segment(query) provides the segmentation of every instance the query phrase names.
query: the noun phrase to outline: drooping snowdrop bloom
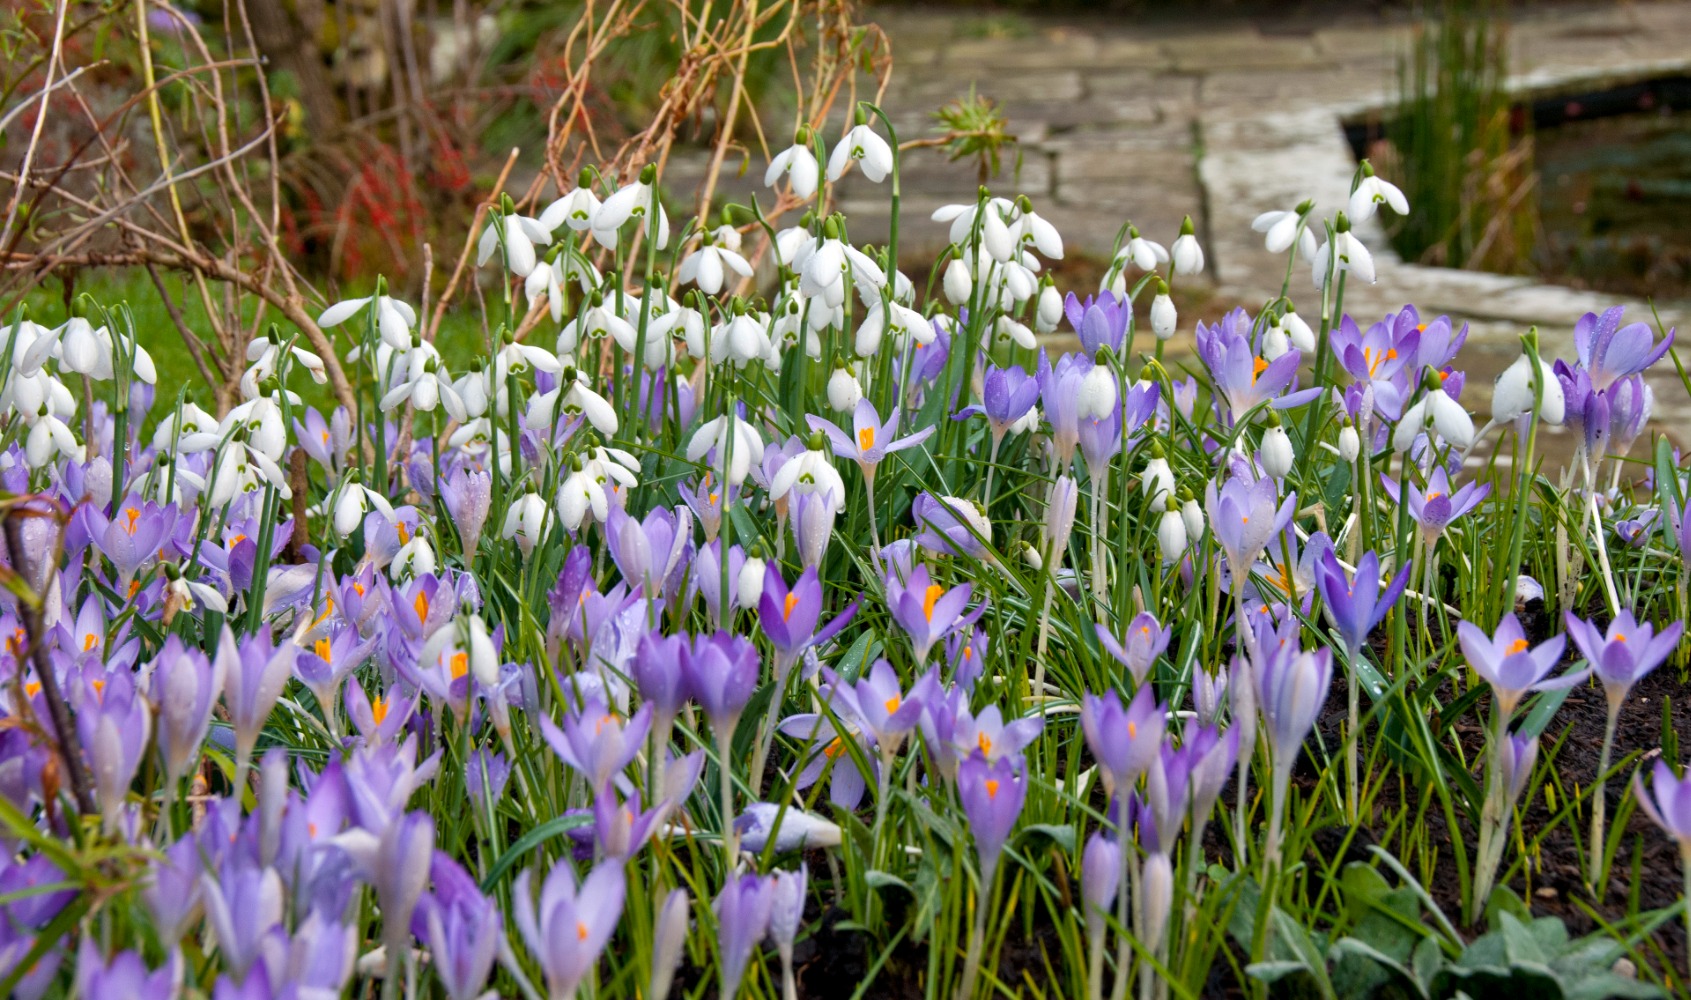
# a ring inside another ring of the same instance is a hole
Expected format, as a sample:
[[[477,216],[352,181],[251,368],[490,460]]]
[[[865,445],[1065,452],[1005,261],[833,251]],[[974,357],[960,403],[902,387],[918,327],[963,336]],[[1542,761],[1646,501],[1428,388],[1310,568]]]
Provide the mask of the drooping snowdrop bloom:
[[[676,278],[683,283],[693,283],[706,294],[715,295],[722,290],[727,271],[731,271],[746,279],[753,278],[752,267],[739,252],[740,234],[733,226],[724,225],[701,236],[701,245],[682,260]]]
[[[1150,321],[1153,333],[1160,340],[1166,341],[1173,337],[1178,325],[1177,311],[1168,292],[1167,284],[1159,280],[1157,284],[1157,291],[1150,310]]]
[[[1014,221],[1011,227],[1011,232],[1018,245],[1023,247],[1032,246],[1040,254],[1052,260],[1062,259],[1064,255],[1064,245],[1060,234],[1056,227],[1033,211],[1031,202],[1025,196],[1017,200]]]
[[[819,166],[814,154],[809,146],[806,134],[809,129],[801,129],[800,134],[793,145],[777,154],[771,161],[764,176],[765,187],[774,188],[782,175],[788,176],[793,195],[801,200],[808,200],[816,194],[819,180]]]
[[[384,342],[395,348],[409,347],[411,339],[410,332],[417,324],[416,312],[407,302],[385,295],[344,300],[334,303],[318,317],[318,326],[325,330],[336,327],[364,311],[371,303],[375,302],[377,330]],[[349,355],[349,360],[357,360],[355,356]]]
[[[511,505],[503,522],[501,537],[507,540],[515,540],[526,556],[532,553],[535,546],[544,538],[547,509],[545,502],[536,494],[531,492],[524,494]]]
[[[1532,361],[1524,352],[1496,379],[1492,401],[1493,419],[1496,423],[1507,424],[1531,413],[1538,395],[1534,382]],[[1560,380],[1556,378],[1551,366],[1540,358],[1538,364],[1538,380],[1542,386],[1542,397],[1538,404],[1539,418],[1548,424],[1559,425],[1565,416],[1566,400]]]
[[[736,302],[730,320],[713,328],[709,346],[709,360],[713,366],[731,362],[736,368],[744,368],[755,361],[767,359],[773,347],[766,318],[746,309],[743,303]]]
[[[256,384],[277,373],[279,365],[284,358],[289,358],[306,369],[313,381],[320,386],[328,382],[324,362],[319,355],[291,343],[285,351],[279,341],[269,335],[249,342],[245,354],[250,366],[242,379],[243,393],[250,398],[257,394]]]
[[[1313,258],[1317,250],[1317,239],[1309,226],[1305,225],[1300,229],[1300,222],[1313,206],[1310,201],[1305,200],[1294,211],[1276,210],[1262,213],[1252,221],[1252,230],[1265,234],[1265,247],[1271,253],[1281,253],[1296,244],[1297,252],[1307,259]]]
[[[829,158],[828,177],[830,181],[838,181],[845,173],[853,162],[859,162],[865,177],[872,182],[879,183],[891,172],[894,164],[894,154],[889,144],[865,122],[853,126],[834,148]]]
[[[884,305],[878,301],[869,306],[858,329],[855,340],[855,351],[860,358],[874,357],[878,352],[885,334],[892,333],[895,347],[902,348],[906,338],[913,338],[916,344],[925,345],[933,343],[937,335],[932,322],[915,310],[895,302]]]
[[[621,228],[631,220],[637,220],[643,232],[649,224],[650,213],[657,212],[657,248],[662,249],[667,246],[669,238],[669,221],[654,186],[656,171],[654,166],[648,165],[641,170],[637,179],[621,188],[604,200],[594,214],[591,227],[595,241],[610,249],[616,249]]]
[[[863,391],[854,366],[840,365],[835,368],[827,384],[827,397],[831,408],[837,412],[847,412],[854,409],[858,401],[863,398]]]
[[[539,226],[548,233],[555,232],[560,225],[566,226],[574,232],[586,232],[591,228],[593,218],[601,203],[592,189],[590,176],[584,173],[575,189],[548,205],[538,218]]]
[[[1362,165],[1363,176],[1350,197],[1347,208],[1350,218],[1355,222],[1365,221],[1374,215],[1381,204],[1387,205],[1399,216],[1408,215],[1410,208],[1406,198],[1398,187],[1375,176],[1371,165],[1364,161]]]
[[[1341,213],[1338,222],[1338,227],[1334,239],[1322,245],[1312,258],[1312,277],[1317,291],[1326,288],[1330,268],[1335,272],[1350,272],[1360,279],[1372,284],[1376,279],[1375,267],[1370,251],[1350,230],[1348,222]]]
[[[1393,435],[1393,447],[1406,454],[1417,436],[1430,424],[1446,442],[1462,451],[1472,445],[1476,432],[1471,418],[1465,409],[1440,386],[1427,393],[1405,411]]]
[[[1178,237],[1171,246],[1169,251],[1174,273],[1180,275],[1200,274],[1204,266],[1204,257],[1202,249],[1196,240],[1194,227],[1189,215],[1184,220]]]
[[[512,213],[502,214],[491,215],[478,243],[477,267],[485,266],[497,252],[503,252],[504,261],[514,276],[526,278],[540,262],[535,245],[545,246],[551,243],[551,231],[537,219]]]
[[[614,409],[605,398],[592,389],[587,375],[574,367],[564,368],[558,387],[530,398],[527,419],[531,426],[551,425],[557,413],[569,419],[582,418],[602,434],[613,436],[617,433],[619,421]]]
[[[431,412],[438,407],[444,408],[452,419],[461,422],[467,419],[468,414],[450,379],[438,352],[432,344],[420,342],[405,356],[401,367],[396,366],[396,376],[405,378],[381,397],[380,406],[385,413],[409,403],[418,412]]]
[[[1129,225],[1129,243],[1116,255],[1115,264],[1120,265],[1130,262],[1143,271],[1150,271],[1170,260],[1169,251],[1161,245],[1142,237],[1136,227]]]
[[[714,453],[710,466],[718,477],[734,487],[738,487],[750,472],[754,461],[761,459],[765,444],[753,423],[744,417],[736,414],[717,417],[701,425],[690,440],[686,452],[686,459],[691,462],[699,462],[708,455]]]
[[[879,265],[865,254],[837,238],[825,235],[802,246],[794,256],[793,266],[800,276],[800,292],[807,297],[820,297],[832,307],[844,303],[847,276],[860,288],[879,289],[886,287],[886,275]]]
[[[630,340],[637,331],[629,321],[617,313],[615,307],[616,295],[607,296],[596,294],[592,302],[578,319],[573,319],[560,330],[557,345],[557,354],[561,357],[574,354],[585,340],[611,336],[620,344],[626,339]]]

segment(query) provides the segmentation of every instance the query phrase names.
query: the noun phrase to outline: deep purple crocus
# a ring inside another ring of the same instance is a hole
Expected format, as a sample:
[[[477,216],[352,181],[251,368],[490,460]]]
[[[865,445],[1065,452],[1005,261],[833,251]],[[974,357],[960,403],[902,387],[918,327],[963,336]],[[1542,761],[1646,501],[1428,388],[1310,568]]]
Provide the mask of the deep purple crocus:
[[[1093,356],[1102,348],[1108,346],[1118,357],[1123,353],[1127,327],[1132,318],[1131,303],[1125,299],[1118,299],[1111,291],[1106,290],[1082,300],[1070,292],[1064,300],[1064,314],[1080,339],[1083,349],[1088,356]]]
[[[1610,622],[1606,634],[1570,612],[1566,613],[1567,634],[1594,670],[1606,693],[1612,712],[1618,709],[1633,685],[1665,661],[1677,645],[1684,629],[1684,622],[1675,621],[1657,633],[1651,624],[1638,622],[1630,611],[1623,610]]]
[[[621,862],[610,862],[596,866],[578,886],[574,872],[568,863],[556,863],[542,885],[537,909],[529,885],[531,872],[523,871],[513,883],[514,917],[521,934],[543,970],[552,999],[561,1000],[571,999],[603,952],[617,926],[623,910],[626,889],[625,876]]]
[[[1347,575],[1334,552],[1327,548],[1316,565],[1316,582],[1329,617],[1339,634],[1349,656],[1354,658],[1366,644],[1368,636],[1395,604],[1405,588],[1411,567],[1406,565],[1382,588],[1380,584],[1380,559],[1371,549],[1362,555],[1353,578]]]
[[[745,638],[718,631],[714,635],[696,637],[690,646],[682,649],[681,664],[688,688],[718,733],[731,733],[752,694],[760,674],[760,659],[754,646]]]
[[[1571,671],[1554,678],[1548,676],[1560,661],[1566,640],[1566,635],[1557,635],[1533,648],[1518,618],[1512,613],[1500,620],[1496,633],[1489,638],[1478,626],[1466,621],[1458,623],[1458,641],[1469,666],[1492,687],[1496,710],[1505,721],[1529,692],[1571,687],[1587,677],[1592,670]]]

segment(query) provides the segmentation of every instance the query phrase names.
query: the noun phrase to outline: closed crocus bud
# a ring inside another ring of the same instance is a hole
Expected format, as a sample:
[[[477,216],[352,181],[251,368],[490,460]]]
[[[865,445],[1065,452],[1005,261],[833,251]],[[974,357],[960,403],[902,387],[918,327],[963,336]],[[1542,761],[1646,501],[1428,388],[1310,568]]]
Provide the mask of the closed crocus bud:
[[[943,291],[948,301],[953,305],[966,305],[970,298],[972,289],[972,279],[967,266],[961,258],[955,258],[947,265],[943,279]]]
[[[1160,518],[1157,534],[1160,552],[1165,563],[1176,563],[1185,552],[1187,545],[1187,532],[1185,522],[1178,509],[1171,505]]]
[[[1167,924],[1173,900],[1174,877],[1170,857],[1165,853],[1152,853],[1146,858],[1141,875],[1140,888],[1141,892],[1140,911],[1143,922],[1141,937],[1155,948],[1161,943]]]
[[[1306,354],[1315,350],[1317,345],[1314,332],[1310,327],[1294,309],[1288,307],[1279,324],[1286,332],[1293,347]]]
[[[1082,379],[1079,391],[1079,412],[1082,419],[1104,420],[1115,410],[1118,399],[1118,389],[1114,374],[1106,365],[1096,364]]]
[[[1338,448],[1341,459],[1347,463],[1355,461],[1360,451],[1360,436],[1356,426],[1347,423],[1340,431],[1338,443]]]
[[[1045,517],[1045,539],[1054,552],[1060,553],[1067,548],[1074,524],[1079,492],[1078,485],[1072,476],[1065,474],[1058,477],[1051,487],[1051,494]]]
[[[1193,224],[1189,216],[1184,219],[1179,236],[1169,248],[1169,254],[1173,264],[1174,273],[1180,275],[1200,274],[1204,266],[1204,254],[1195,237]]]
[[[1099,830],[1089,837],[1083,850],[1081,870],[1081,891],[1087,906],[1089,920],[1095,912],[1101,918],[1110,912],[1119,889],[1121,864],[1119,844]]]
[[[1174,336],[1177,326],[1177,312],[1165,284],[1159,281],[1157,293],[1153,300],[1150,312],[1150,321],[1153,332],[1157,339],[1166,341]]]
[[[1063,300],[1053,285],[1044,284],[1039,295],[1036,316],[1036,327],[1040,333],[1049,333],[1056,329],[1064,315]]]
[[[657,1000],[661,1000],[669,995],[674,975],[682,959],[688,931],[691,902],[687,892],[678,888],[669,893],[658,912],[655,923],[649,996]]]
[[[854,368],[842,365],[835,368],[827,383],[827,397],[831,408],[838,412],[844,413],[854,410],[858,402],[864,396]]]
[[[1288,474],[1292,467],[1295,456],[1291,442],[1285,429],[1277,424],[1268,429],[1264,434],[1259,453],[1259,459],[1265,471],[1274,478],[1282,478]]]

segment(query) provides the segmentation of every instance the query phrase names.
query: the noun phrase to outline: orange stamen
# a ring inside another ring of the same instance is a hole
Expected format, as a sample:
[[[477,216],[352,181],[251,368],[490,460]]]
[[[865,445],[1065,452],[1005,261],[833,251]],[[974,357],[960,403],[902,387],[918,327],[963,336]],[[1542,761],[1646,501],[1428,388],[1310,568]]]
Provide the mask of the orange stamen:
[[[798,602],[799,598],[797,594],[793,592],[789,592],[784,601],[783,616],[783,621],[787,621],[790,617],[791,612]]]
[[[923,604],[923,610],[926,620],[931,623],[933,618],[934,609],[937,602],[946,592],[945,588],[936,584],[928,587],[925,593]]]
[[[857,435],[859,448],[860,451],[868,451],[874,447],[876,431],[874,427],[865,427],[858,431]]]

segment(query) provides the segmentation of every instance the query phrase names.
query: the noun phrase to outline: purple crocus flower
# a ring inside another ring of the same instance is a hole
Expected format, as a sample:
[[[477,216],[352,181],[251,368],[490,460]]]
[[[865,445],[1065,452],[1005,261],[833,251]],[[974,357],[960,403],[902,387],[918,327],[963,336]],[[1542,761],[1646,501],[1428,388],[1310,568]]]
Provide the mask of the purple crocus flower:
[[[441,498],[458,531],[467,561],[474,557],[491,508],[491,477],[489,473],[460,466],[440,482]]]
[[[1437,541],[1451,522],[1471,511],[1491,493],[1491,485],[1470,483],[1453,492],[1448,476],[1442,466],[1434,467],[1428,479],[1425,493],[1411,481],[1407,483],[1407,504],[1411,516],[1421,528],[1423,538],[1429,545]],[[1382,486],[1395,503],[1404,503],[1398,482],[1382,472]]]
[[[651,632],[641,638],[631,665],[631,675],[641,696],[654,709],[654,728],[661,733],[666,733],[690,695],[683,663],[688,651],[687,638]]]
[[[185,647],[176,634],[169,635],[152,665],[151,694],[156,705],[158,744],[168,783],[174,784],[184,776],[197,756],[209,728],[212,709],[224,686],[225,658],[210,660],[198,650]]]
[[[79,511],[85,522],[87,533],[94,544],[112,563],[117,572],[120,583],[127,586],[141,566],[158,555],[162,548],[170,539],[179,517],[176,504],[162,506],[135,496],[131,496],[115,508],[113,517],[109,519],[91,504],[82,506]]]
[[[1039,400],[1040,390],[1038,381],[1019,366],[1013,365],[1007,368],[987,367],[982,382],[982,404],[965,407],[956,414],[953,419],[962,420],[975,415],[986,416],[995,446],[1002,441],[1013,425],[1023,418]]]
[[[729,881],[715,901],[721,981],[719,996],[726,998],[737,996],[744,970],[753,950],[768,932],[774,900],[772,881],[762,876],[747,873]]]
[[[120,997],[130,1000],[171,1000],[180,994],[183,977],[183,965],[180,953],[173,950],[165,964],[155,971],[149,971],[140,955],[133,951],[123,951],[114,956],[109,963],[103,960],[93,935],[85,935],[80,946],[73,995],[87,998]]]
[[[916,564],[906,578],[901,579],[896,569],[886,577],[887,603],[894,619],[912,639],[918,665],[924,664],[934,644],[944,638],[958,625],[972,593],[972,584],[965,583],[949,589],[932,581],[926,564]]]
[[[1142,685],[1131,701],[1125,704],[1114,691],[1101,696],[1085,695],[1082,700],[1080,715],[1082,730],[1088,745],[1098,762],[1107,797],[1111,797],[1131,787],[1148,766],[1161,744],[1166,727],[1166,706],[1158,703],[1152,685]]]
[[[1329,549],[1323,551],[1316,567],[1316,581],[1329,618],[1339,633],[1348,655],[1354,659],[1366,643],[1369,635],[1395,604],[1405,588],[1411,567],[1406,565],[1382,588],[1380,584],[1380,560],[1372,550],[1364,553],[1358,563],[1354,578],[1347,576],[1335,553]]]
[[[149,879],[140,892],[161,942],[173,946],[187,929],[201,903],[200,878],[202,872],[199,848],[193,834],[186,834],[164,850],[162,859],[149,866]]]
[[[1658,633],[1651,624],[1638,622],[1629,610],[1623,610],[1610,622],[1606,634],[1570,612],[1566,613],[1567,634],[1594,670],[1606,693],[1612,711],[1617,711],[1632,687],[1671,655],[1684,630],[1684,622],[1675,621]]]
[[[263,725],[282,693],[291,674],[299,650],[290,643],[274,646],[267,626],[242,638],[238,644],[226,625],[220,637],[216,655],[224,678],[224,702],[229,712],[235,735],[237,776],[243,776]]]
[[[77,712],[76,722],[79,736],[91,762],[95,791],[107,834],[114,832],[150,735],[150,715],[146,701],[136,692],[133,676],[124,669],[90,678]]]
[[[1081,416],[1079,407],[1082,385],[1094,366],[1092,359],[1079,354],[1064,354],[1054,367],[1042,347],[1036,375],[1045,417],[1051,427],[1051,443],[1059,468],[1068,468],[1079,442]]]
[[[201,882],[208,924],[215,934],[224,970],[236,980],[244,979],[248,971],[259,958],[261,949],[272,929],[280,927],[284,910],[284,890],[279,874],[272,868],[261,868],[251,863],[233,860],[215,880],[209,873],[202,876]]]
[[[1673,770],[1665,760],[1657,758],[1651,773],[1651,789],[1647,791],[1643,778],[1643,768],[1635,774],[1634,783],[1635,796],[1641,810],[1656,824],[1679,844],[1683,856],[1691,857],[1691,769],[1687,769],[1682,777],[1675,777]]]
[[[1569,367],[1565,361],[1556,360],[1554,369],[1563,392],[1565,404],[1563,425],[1578,436],[1587,453],[1600,456],[1606,452],[1611,430],[1611,418],[1609,394],[1593,386],[1588,372],[1583,367]]]
[[[1618,379],[1642,372],[1650,367],[1668,351],[1674,339],[1674,331],[1670,330],[1660,343],[1654,343],[1653,333],[1647,323],[1639,322],[1620,326],[1624,307],[1616,306],[1607,310],[1600,316],[1594,313],[1586,313],[1575,325],[1574,339],[1580,365],[1589,373],[1593,390],[1601,392]]]
[[[754,646],[745,638],[718,631],[713,635],[696,637],[690,647],[682,647],[681,664],[687,687],[719,734],[732,732],[758,681],[762,664]]]
[[[1136,686],[1143,685],[1158,657],[1166,651],[1172,636],[1172,628],[1162,626],[1155,616],[1148,612],[1141,612],[1128,623],[1125,640],[1119,642],[1110,630],[1102,624],[1095,625],[1096,634],[1103,648],[1119,663],[1127,668]]]
[[[1294,643],[1283,645],[1277,643],[1259,646],[1261,653],[1252,663],[1258,705],[1276,768],[1289,774],[1299,749],[1313,726],[1318,712],[1326,699],[1331,681],[1331,651],[1324,648],[1314,652],[1300,651]]]
[[[886,758],[893,757],[908,734],[916,727],[922,716],[927,686],[919,681],[908,694],[902,691],[898,675],[887,660],[879,659],[855,685],[836,683],[833,687],[834,697],[849,709]]]
[[[1274,480],[1266,476],[1250,483],[1240,476],[1231,476],[1218,488],[1213,480],[1206,488],[1205,504],[1210,529],[1226,554],[1230,571],[1236,574],[1247,573],[1272,538],[1285,529],[1296,509],[1296,493],[1290,494],[1276,507],[1277,491]]]
[[[1216,323],[1207,326],[1200,321],[1196,326],[1197,351],[1210,373],[1214,391],[1225,403],[1232,418],[1236,420],[1263,403],[1272,400],[1277,409],[1291,408],[1309,401],[1322,391],[1319,387],[1285,394],[1295,379],[1301,362],[1301,352],[1293,348],[1270,362],[1259,356],[1250,339],[1251,321],[1243,309],[1235,309]]]
[[[989,559],[992,532],[991,523],[973,502],[959,497],[945,496],[937,497],[925,491],[918,495],[912,506],[914,522],[921,530],[913,539],[916,544],[939,555],[965,556],[979,560]]]
[[[1111,460],[1121,452],[1123,444],[1121,412],[1119,408],[1112,408],[1106,417],[1098,419],[1083,417],[1077,422],[1078,444],[1089,476],[1095,484],[1103,480],[1106,468]]]
[[[686,552],[691,543],[692,519],[690,508],[680,507],[673,511],[660,507],[652,509],[643,520],[638,520],[613,504],[605,524],[605,535],[609,552],[619,571],[631,587],[640,585],[646,594],[672,596],[677,592],[686,569]]]
[[[497,804],[501,797],[511,774],[511,765],[504,755],[495,751],[479,749],[470,754],[466,761],[465,770],[466,789],[470,798],[479,805],[484,805],[490,809]]]
[[[959,764],[957,779],[959,796],[974,839],[982,871],[983,886],[989,886],[1003,848],[1019,818],[1026,799],[1027,787],[1024,762],[1018,757],[1005,757],[990,763],[979,753],[970,755]]]
[[[821,588],[815,567],[807,567],[793,587],[788,588],[777,566],[772,563],[766,567],[764,589],[759,601],[759,620],[764,633],[776,650],[776,679],[782,690],[793,666],[809,647],[825,645],[855,617],[860,599],[854,599],[840,614],[818,630],[823,601]]]
[[[432,959],[431,964],[450,1000],[471,1000],[479,994],[489,975],[496,956],[502,921],[499,907],[481,892],[474,879],[446,854],[436,851],[430,863],[430,876],[434,890],[421,896],[411,919],[412,931],[417,938],[427,944]]]
[[[1550,679],[1550,673],[1560,661],[1566,640],[1566,635],[1557,635],[1533,648],[1518,618],[1512,613],[1502,619],[1495,634],[1489,637],[1478,627],[1466,620],[1458,624],[1458,641],[1469,666],[1492,686],[1496,711],[1506,720],[1527,694],[1533,691],[1563,689],[1578,683],[1590,674],[1590,669],[1568,672]]]
[[[368,660],[376,644],[376,639],[362,639],[356,627],[342,625],[317,638],[309,648],[299,652],[294,663],[294,672],[312,693],[326,714],[332,714],[333,708],[339,701],[340,686],[351,672]],[[331,719],[332,728],[338,723]]]
[[[1332,331],[1331,342],[1334,354],[1343,369],[1362,386],[1372,391],[1372,410],[1393,421],[1400,418],[1409,375],[1418,370],[1413,363],[1418,355],[1420,332],[1412,325],[1403,331],[1390,323],[1374,323],[1364,332],[1347,314]]]
[[[613,779],[628,766],[643,747],[651,726],[653,707],[645,704],[634,716],[626,720],[613,713],[602,696],[594,695],[586,698],[579,710],[566,713],[562,730],[543,715],[538,721],[545,740],[564,762],[581,774],[596,794],[602,794],[609,788]]]
[[[691,900],[686,890],[678,888],[670,892],[659,908],[654,922],[651,971],[647,995],[656,998],[668,997],[675,973],[683,956],[688,932]]]
[[[872,484],[878,464],[889,454],[919,445],[935,431],[931,425],[903,438],[897,437],[901,413],[895,408],[883,425],[872,402],[866,397],[859,401],[854,411],[852,434],[848,435],[829,420],[808,414],[806,420],[812,430],[824,433],[829,439],[837,456],[851,459],[857,462],[866,481]]]
[[[771,905],[769,924],[769,936],[775,942],[782,965],[785,996],[796,996],[796,985],[793,981],[792,956],[796,936],[803,922],[808,878],[807,868],[802,862],[796,871],[777,871],[772,874]]]
[[[833,536],[836,517],[843,498],[831,491],[808,493],[795,493],[789,496],[789,518],[795,543],[801,563],[808,568],[816,568],[820,566]]]
[[[1064,300],[1064,313],[1078,335],[1087,356],[1095,356],[1102,347],[1108,347],[1119,357],[1124,349],[1127,327],[1132,318],[1131,303],[1124,298],[1119,300],[1112,292],[1104,290],[1095,297],[1089,295],[1085,300],[1078,299],[1071,291]]]
[[[529,948],[542,967],[553,1000],[570,1000],[603,952],[619,922],[625,901],[625,876],[621,862],[609,862],[596,866],[578,886],[573,869],[565,862],[554,866],[542,885],[537,909],[529,887],[530,872],[519,873],[513,885],[514,918]]]

